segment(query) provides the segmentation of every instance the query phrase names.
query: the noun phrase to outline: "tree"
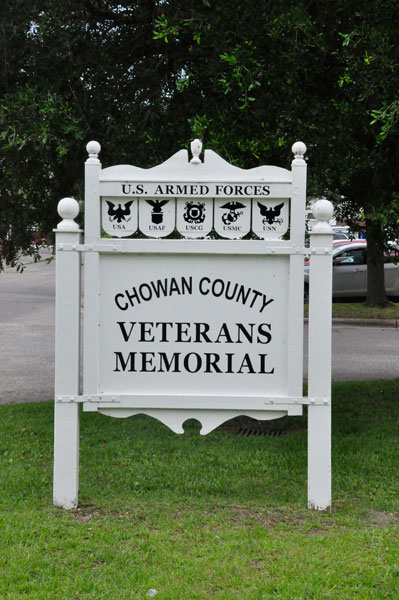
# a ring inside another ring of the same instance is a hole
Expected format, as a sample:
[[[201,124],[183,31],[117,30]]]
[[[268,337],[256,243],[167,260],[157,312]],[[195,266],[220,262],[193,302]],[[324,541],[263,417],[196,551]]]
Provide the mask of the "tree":
[[[102,162],[121,161],[150,167],[198,136],[229,161],[245,168],[264,163],[290,165],[292,143],[301,138],[308,146],[311,195],[328,194],[337,200],[337,207],[351,217],[363,210],[368,227],[370,303],[384,303],[383,282],[383,241],[396,223],[398,176],[393,167],[398,148],[396,78],[398,57],[397,28],[398,8],[394,0],[381,0],[320,3],[316,0],[287,0],[282,4],[268,0],[255,6],[251,0],[236,2],[206,0],[162,0],[130,1],[94,0],[57,2],[48,0],[28,9],[18,0],[18,10],[0,9],[12,16],[18,51],[8,68],[7,85],[2,87],[2,172],[0,202],[9,201],[13,232],[19,230],[15,217],[21,209],[19,239],[11,244],[8,259],[21,247],[30,247],[25,227],[36,218],[44,234],[56,224],[55,208],[58,198],[71,194],[71,182],[77,182],[75,192],[80,197],[85,141],[96,139],[103,143]],[[36,175],[43,157],[48,177]],[[5,238],[3,212],[0,218],[0,236]],[[31,197],[32,185],[36,186],[32,205],[23,196]],[[7,37],[2,47],[12,42]]]
[[[399,54],[398,38],[399,6],[392,0],[363,3],[355,0],[344,3],[286,2],[284,6],[266,3],[251,12],[249,3],[241,3],[227,27],[221,27],[228,15],[219,16],[225,5],[220,3],[209,19],[192,18],[180,13],[178,20],[171,21],[165,16],[157,22],[158,37],[175,37],[175,44],[182,44],[185,30],[190,26],[193,39],[199,42],[188,52],[180,52],[187,59],[183,67],[185,93],[194,92],[200,82],[202,96],[208,99],[206,111],[193,120],[197,130],[207,136],[235,161],[263,157],[266,153],[282,157],[272,147],[286,150],[293,138],[303,138],[309,147],[311,186],[314,195],[326,195],[335,200],[337,211],[355,227],[363,217],[366,221],[368,242],[368,304],[386,304],[384,284],[384,246],[387,241],[398,237],[399,202],[397,77]],[[220,61],[203,62],[204,55],[219,56]],[[209,100],[212,96],[217,99],[212,108]],[[198,46],[203,44],[207,48],[203,53]],[[225,102],[220,96],[221,90],[225,95]]]

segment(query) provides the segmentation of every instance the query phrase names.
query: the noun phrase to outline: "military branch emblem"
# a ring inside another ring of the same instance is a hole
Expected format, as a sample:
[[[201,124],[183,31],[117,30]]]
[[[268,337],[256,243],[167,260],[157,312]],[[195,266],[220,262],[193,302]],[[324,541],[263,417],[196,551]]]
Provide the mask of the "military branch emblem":
[[[142,233],[148,237],[161,238],[166,236],[173,232],[175,228],[175,203],[174,199],[156,199],[158,198],[144,199],[141,198],[139,202],[139,228]]]
[[[251,200],[243,199],[239,201],[233,201],[233,200],[226,202],[226,199],[215,199],[215,229],[220,236],[231,239],[238,239],[243,237],[249,232],[250,228]]]
[[[253,202],[252,227],[253,232],[259,237],[266,239],[279,239],[287,232],[289,224],[289,199],[281,201],[265,200],[261,202],[254,199]]]
[[[184,198],[177,198],[177,229],[182,236],[186,238],[205,238],[210,232],[213,225],[213,200],[210,198],[202,198],[201,201],[196,199],[188,200]]]
[[[259,202],[257,202],[258,206],[260,210],[260,214],[264,217],[262,222],[265,226],[267,224],[272,225],[275,223],[282,224],[283,220],[280,216],[281,210],[284,206],[284,202],[279,204],[273,208],[269,208],[263,205]]]
[[[222,209],[227,209],[229,212],[224,213],[222,216],[222,220],[225,225],[229,225],[236,222],[239,217],[243,215],[243,211],[239,209],[247,208],[240,202],[229,202],[219,207]]]
[[[130,208],[133,202],[133,200],[125,203],[122,209],[121,203],[118,204],[118,208],[115,208],[115,204],[109,200],[105,200],[108,206],[108,214],[110,217],[111,222],[116,220],[118,224],[122,222],[129,222],[131,218],[127,219],[130,214]]]
[[[123,199],[117,197],[113,198],[107,197],[109,198],[102,198],[102,228],[105,232],[113,237],[127,237],[133,234],[137,231],[138,222],[137,215],[137,200],[124,201]]]
[[[146,201],[152,208],[151,217],[152,223],[159,224],[163,223],[163,207],[170,201],[168,200],[146,200]]]
[[[205,202],[199,202],[195,203],[192,201],[185,201],[185,211],[183,215],[183,219],[188,223],[193,224],[191,223],[199,224],[204,222],[206,214],[205,207]]]

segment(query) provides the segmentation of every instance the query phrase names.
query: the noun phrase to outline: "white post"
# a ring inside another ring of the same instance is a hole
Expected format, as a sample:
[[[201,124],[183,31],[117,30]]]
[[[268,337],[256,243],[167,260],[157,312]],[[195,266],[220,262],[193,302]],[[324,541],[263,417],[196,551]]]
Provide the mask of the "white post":
[[[288,355],[288,366],[289,370],[288,391],[288,396],[302,396],[303,378],[303,287],[304,283],[303,268],[303,253],[296,255],[291,255],[290,260],[289,290],[288,297],[288,343],[287,347]],[[306,145],[300,141],[293,144],[292,149],[294,156],[292,163],[292,186],[290,236],[292,245],[298,247],[304,247],[306,196],[307,165],[304,156],[306,149]]]
[[[71,198],[63,198],[58,205],[58,213],[63,218],[56,230],[56,336],[55,359],[55,413],[54,436],[54,464],[53,497],[54,505],[69,509],[76,508],[78,501],[79,469],[79,404],[75,402],[58,402],[60,396],[77,396],[79,392],[80,297],[80,253],[75,250],[66,250],[64,245],[73,246],[79,244],[81,233],[75,219],[79,212],[78,202]]]
[[[101,163],[98,157],[102,146],[96,141],[90,141],[86,147],[89,156],[85,164],[85,244],[92,250],[84,253],[84,328],[83,333],[84,337],[83,360],[83,390],[85,394],[96,394],[98,378],[98,340],[99,318],[99,252],[94,249],[95,243],[99,241],[101,236],[100,202],[99,189],[99,176],[101,169]]]
[[[331,252],[333,236],[333,231],[328,222],[333,214],[333,206],[328,200],[320,200],[315,203],[313,214],[317,220],[310,234],[310,246],[311,250],[324,248],[324,254],[311,254],[310,261],[309,292],[309,332],[308,395],[310,399],[314,398],[321,399],[325,403],[314,405],[310,404],[308,408],[308,507],[317,510],[331,510],[332,499],[331,486],[331,323],[332,301],[332,263]]]

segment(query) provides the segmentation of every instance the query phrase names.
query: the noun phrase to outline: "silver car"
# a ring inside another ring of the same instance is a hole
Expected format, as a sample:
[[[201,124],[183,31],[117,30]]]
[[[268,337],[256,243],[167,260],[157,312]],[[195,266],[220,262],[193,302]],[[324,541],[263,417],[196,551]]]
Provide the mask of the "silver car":
[[[333,253],[333,298],[355,298],[366,297],[367,293],[367,244],[366,240],[355,240],[357,241],[338,242],[334,242]],[[385,256],[385,287],[387,296],[399,298],[399,251],[398,246],[392,246],[390,250]],[[305,301],[308,301],[309,277],[309,265],[305,260]]]

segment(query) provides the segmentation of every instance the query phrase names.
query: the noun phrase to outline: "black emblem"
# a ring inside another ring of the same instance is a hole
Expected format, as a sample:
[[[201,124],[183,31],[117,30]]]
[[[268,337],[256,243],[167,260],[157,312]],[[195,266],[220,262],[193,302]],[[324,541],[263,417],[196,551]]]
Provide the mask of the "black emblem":
[[[261,221],[264,225],[267,223],[271,225],[275,223],[282,224],[283,220],[280,216],[281,210],[284,206],[284,202],[272,208],[269,208],[263,205],[258,202],[258,206],[260,210],[260,214],[265,218]]]
[[[130,214],[130,208],[133,202],[133,200],[126,203],[123,208],[119,202],[118,207],[119,208],[115,208],[115,204],[113,202],[106,200],[108,207],[108,214],[110,217],[110,221],[112,222],[116,220],[118,224],[122,222],[122,221],[126,222],[130,221],[130,217],[128,220],[127,218]]]
[[[242,209],[247,207],[239,202],[228,202],[219,208],[230,210],[222,215],[222,220],[225,225],[228,225],[237,221],[237,220],[243,213]]]
[[[151,219],[153,223],[158,224],[159,224],[163,222],[163,214],[162,207],[170,201],[168,200],[146,200],[146,202],[151,205],[153,209],[151,213]]]
[[[204,222],[205,218],[205,203],[199,202],[195,203],[192,201],[187,201],[185,204],[185,211],[183,215],[184,220],[189,223],[194,223],[199,224]]]

